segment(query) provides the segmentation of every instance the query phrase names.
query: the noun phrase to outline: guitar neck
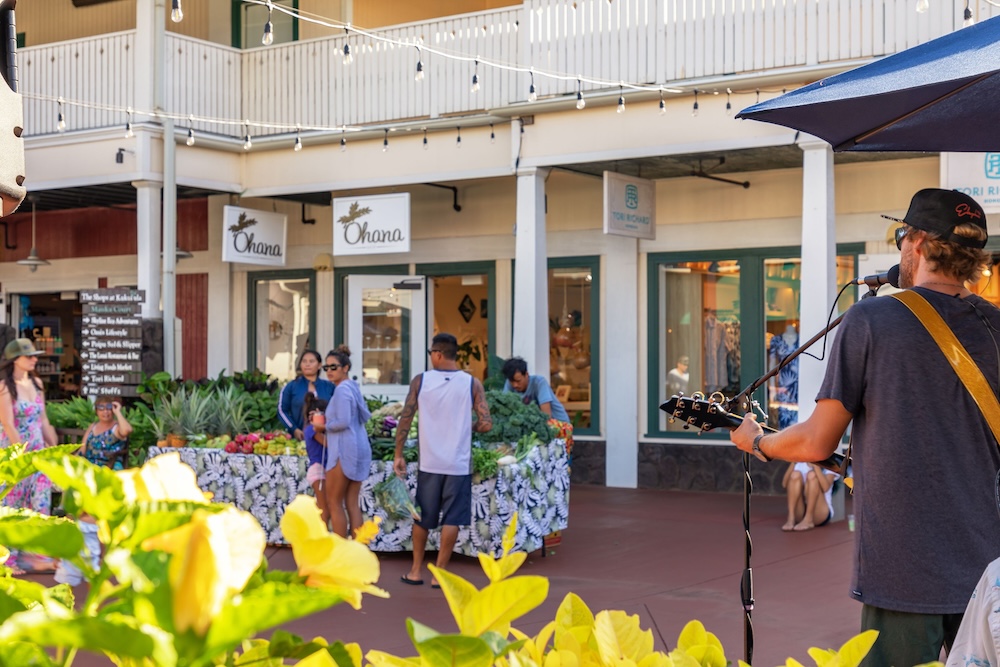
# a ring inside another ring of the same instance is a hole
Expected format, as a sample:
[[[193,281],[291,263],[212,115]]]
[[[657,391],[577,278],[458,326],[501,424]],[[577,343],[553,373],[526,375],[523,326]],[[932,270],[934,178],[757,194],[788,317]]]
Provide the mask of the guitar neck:
[[[836,453],[822,461],[812,462],[813,464],[830,471],[838,474],[843,474],[844,468],[844,456]],[[729,423],[734,429],[742,425],[743,419],[730,413],[726,413],[725,417]],[[768,433],[777,433],[778,430],[762,424],[763,430]]]

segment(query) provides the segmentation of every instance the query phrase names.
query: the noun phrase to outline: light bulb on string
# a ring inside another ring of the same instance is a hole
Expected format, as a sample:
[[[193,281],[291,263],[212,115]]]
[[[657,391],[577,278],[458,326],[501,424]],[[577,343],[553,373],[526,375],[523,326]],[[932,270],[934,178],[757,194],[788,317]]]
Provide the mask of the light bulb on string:
[[[424,150],[427,150],[429,145],[428,142],[427,131],[425,127],[423,130],[423,136],[422,145]]]
[[[252,141],[249,128],[249,120],[245,124],[245,134],[243,147],[245,151],[249,151],[252,147]]]
[[[131,107],[127,107],[126,112],[125,138],[129,139],[134,137],[134,133],[132,125],[132,111]]]
[[[917,0],[916,7],[916,11],[919,13],[926,13],[929,9],[929,0]]]
[[[968,0],[966,0],[965,6],[963,14],[963,27],[969,27],[974,25],[975,21],[971,10],[969,4]]]
[[[342,61],[344,66],[350,65],[353,61],[353,57],[350,46],[349,44],[345,43],[343,50],[343,57]]]
[[[388,135],[389,130],[385,128],[384,133],[383,147],[382,149],[383,153],[387,152],[389,148]]]
[[[57,103],[58,103],[57,122],[57,130],[60,132],[64,132],[66,129],[65,115],[64,117],[63,109],[64,101],[62,97],[59,97]]]
[[[490,137],[490,142],[491,144],[495,144],[496,137],[495,139],[494,124],[490,122],[490,130],[491,128]]]
[[[461,128],[459,127],[457,128],[456,149],[460,149],[462,144],[461,143],[462,139],[461,138]]]
[[[301,131],[299,126],[296,126],[296,134],[293,151],[300,152],[302,149]]]
[[[424,66],[421,59],[419,57],[419,48],[418,50],[418,61],[416,65],[415,81],[420,82],[424,80]]]
[[[473,93],[477,93],[480,89],[480,82],[478,72],[479,60],[478,62],[478,58],[475,62],[475,70],[472,78],[471,91]]]
[[[340,140],[340,150],[342,153],[347,151],[347,145],[346,138],[342,135],[342,136]]]
[[[694,91],[694,100],[692,110],[692,116],[697,117],[699,110],[698,95],[698,91],[696,88]]]
[[[620,114],[624,113],[625,109],[625,100],[623,94],[623,87],[620,86],[620,94],[618,99],[618,103],[616,111],[619,115]]]
[[[193,128],[194,120],[194,116],[192,113],[189,117],[190,125],[189,123],[188,135],[185,144],[190,147],[195,145],[195,136]]]
[[[732,115],[731,94],[731,88],[726,88],[727,97],[725,109],[727,117]]]
[[[264,26],[264,30],[262,38],[262,44],[265,46],[269,46],[273,44],[274,39],[273,28],[273,24],[269,16],[267,21]]]
[[[174,23],[180,23],[183,19],[183,11],[181,7],[181,0],[172,0],[171,11],[170,15],[171,19]]]
[[[582,91],[582,81],[578,79],[578,88],[576,98],[576,109],[580,110],[584,109],[586,105],[586,102],[583,96]]]
[[[666,107],[665,102],[662,89],[659,94],[659,114],[662,116],[666,114]]]
[[[529,103],[535,102],[537,99],[537,93],[534,82],[534,75],[533,70],[530,72],[531,80],[529,87],[529,90],[527,99]]]

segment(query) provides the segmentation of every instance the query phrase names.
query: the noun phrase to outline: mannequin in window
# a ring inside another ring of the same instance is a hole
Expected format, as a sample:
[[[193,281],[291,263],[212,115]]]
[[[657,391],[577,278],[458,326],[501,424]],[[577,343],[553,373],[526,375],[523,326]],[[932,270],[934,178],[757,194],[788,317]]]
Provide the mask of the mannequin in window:
[[[798,361],[797,358],[780,371],[777,377],[772,402],[778,404],[778,428],[782,429],[797,422],[798,416]],[[798,333],[793,323],[789,323],[783,333],[772,337],[769,348],[769,366],[772,368],[798,347]]]

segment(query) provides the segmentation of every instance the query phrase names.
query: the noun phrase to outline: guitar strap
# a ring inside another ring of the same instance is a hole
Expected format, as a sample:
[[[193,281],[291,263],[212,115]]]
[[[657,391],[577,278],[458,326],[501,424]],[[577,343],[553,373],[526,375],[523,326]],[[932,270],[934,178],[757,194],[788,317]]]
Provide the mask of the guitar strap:
[[[967,351],[935,309],[919,294],[911,290],[907,290],[890,295],[905,305],[925,327],[937,344],[980,409],[996,440],[1000,445],[1000,403],[982,372]]]

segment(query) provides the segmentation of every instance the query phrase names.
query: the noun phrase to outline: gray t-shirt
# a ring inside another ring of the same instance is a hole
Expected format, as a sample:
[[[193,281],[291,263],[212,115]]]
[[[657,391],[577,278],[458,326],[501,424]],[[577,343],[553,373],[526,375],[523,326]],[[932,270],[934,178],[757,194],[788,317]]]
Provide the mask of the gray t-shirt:
[[[854,417],[853,472],[855,477],[854,508],[857,523],[852,596],[863,603],[890,610],[929,614],[962,613],[985,566],[1000,555],[1000,517],[995,496],[996,475],[1000,465],[1000,450],[981,412],[926,329],[900,301],[882,296],[858,303],[849,310],[833,343],[827,373],[817,398],[839,400]],[[998,343],[1000,339],[1000,310],[975,295],[966,299],[917,288],[944,319],[978,364],[995,392],[998,386]],[[991,323],[993,338],[977,311]]]

